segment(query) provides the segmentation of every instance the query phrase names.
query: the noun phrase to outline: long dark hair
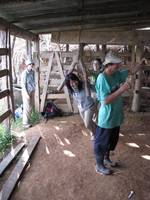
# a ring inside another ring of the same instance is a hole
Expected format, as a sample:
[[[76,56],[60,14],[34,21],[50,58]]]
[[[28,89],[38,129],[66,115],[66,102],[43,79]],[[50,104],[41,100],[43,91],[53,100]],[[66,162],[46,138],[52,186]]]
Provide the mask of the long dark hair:
[[[97,61],[101,69],[102,63],[102,62],[101,58],[96,58],[95,60]]]
[[[73,73],[69,73],[71,74],[66,75],[65,79],[65,83],[70,93],[72,94],[74,91],[71,86],[70,84],[70,80],[75,81],[79,82],[78,83],[78,88],[80,92],[83,88],[83,82],[79,79],[77,75]]]

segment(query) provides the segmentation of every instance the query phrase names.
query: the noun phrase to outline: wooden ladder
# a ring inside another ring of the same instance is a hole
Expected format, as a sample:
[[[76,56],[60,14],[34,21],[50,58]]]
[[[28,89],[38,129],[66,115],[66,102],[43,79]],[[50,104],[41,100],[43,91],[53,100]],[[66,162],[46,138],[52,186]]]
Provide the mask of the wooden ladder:
[[[45,103],[47,99],[51,99],[49,100],[56,99],[66,99],[66,100],[68,107],[69,111],[72,112],[73,110],[72,106],[71,101],[68,90],[66,86],[63,87],[63,93],[49,94],[47,94],[48,88],[48,86],[50,86],[52,81],[55,79],[56,81],[59,80],[61,81],[64,80],[65,77],[63,68],[60,57],[59,52],[51,52],[49,55],[49,59],[47,72],[46,77],[45,83],[43,88],[43,92],[41,96],[41,103],[40,107],[41,113],[44,109]],[[53,66],[53,62],[54,58],[57,64],[57,68],[58,72],[56,73],[54,70],[55,67],[56,69],[56,66]],[[57,88],[59,86],[57,82]]]

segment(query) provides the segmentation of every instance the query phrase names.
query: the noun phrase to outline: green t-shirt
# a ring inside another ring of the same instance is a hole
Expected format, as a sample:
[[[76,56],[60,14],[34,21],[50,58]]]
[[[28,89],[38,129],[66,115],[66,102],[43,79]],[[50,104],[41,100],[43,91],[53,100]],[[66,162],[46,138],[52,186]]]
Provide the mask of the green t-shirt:
[[[98,126],[102,128],[113,128],[121,125],[123,121],[123,106],[122,97],[120,96],[116,98],[113,102],[109,104],[105,104],[104,102],[106,97],[115,91],[119,88],[121,83],[125,82],[126,79],[128,75],[128,71],[126,70],[116,71],[113,75],[109,76],[107,76],[104,72],[100,74],[99,75],[96,82],[96,91],[98,100],[102,103],[101,104],[99,111],[98,120]]]

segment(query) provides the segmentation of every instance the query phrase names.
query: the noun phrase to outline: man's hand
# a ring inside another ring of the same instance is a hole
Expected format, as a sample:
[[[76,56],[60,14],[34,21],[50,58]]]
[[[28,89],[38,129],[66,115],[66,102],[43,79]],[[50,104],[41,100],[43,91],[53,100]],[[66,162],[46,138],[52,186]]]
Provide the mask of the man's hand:
[[[126,80],[126,84],[127,82],[130,87],[129,89],[133,88],[132,87],[132,85],[133,81],[131,76],[129,76]]]
[[[119,89],[120,89],[122,93],[130,89],[131,87],[130,83],[126,81]]]

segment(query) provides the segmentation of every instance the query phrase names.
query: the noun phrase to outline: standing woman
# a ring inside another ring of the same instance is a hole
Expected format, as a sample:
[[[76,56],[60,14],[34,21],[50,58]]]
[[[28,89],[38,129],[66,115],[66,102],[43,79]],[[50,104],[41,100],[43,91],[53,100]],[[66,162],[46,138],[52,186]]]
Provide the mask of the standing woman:
[[[97,58],[93,60],[92,65],[92,69],[93,69],[91,73],[90,74],[90,82],[91,94],[92,98],[97,99],[96,91],[95,86],[97,78],[100,72],[101,74],[103,70],[102,62],[100,58]]]
[[[109,164],[109,165],[113,166],[116,164],[109,158],[110,151],[113,151],[118,143],[120,127],[123,121],[123,104],[121,95],[131,87],[127,81],[126,83],[126,79],[128,75],[128,71],[126,70],[122,70],[120,69],[120,65],[122,61],[121,59],[109,52],[106,56],[103,64],[104,66],[104,72],[100,73],[97,79],[96,84],[97,97],[101,104],[99,111],[98,120],[98,126],[96,130],[95,140],[94,147],[95,156],[97,165],[96,166],[96,171],[101,174],[108,175],[112,173],[111,169],[106,167],[105,164]]]
[[[72,73],[68,74],[66,77],[65,82],[67,87],[69,91],[76,103],[81,117],[83,119],[85,127],[90,130],[91,136],[91,140],[94,140],[94,137],[96,129],[96,125],[93,120],[93,116],[96,111],[97,107],[93,99],[90,94],[90,89],[88,85],[87,79],[86,72],[83,72],[84,78],[84,82],[80,80],[76,74]]]

